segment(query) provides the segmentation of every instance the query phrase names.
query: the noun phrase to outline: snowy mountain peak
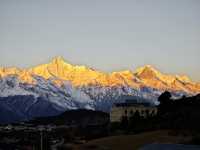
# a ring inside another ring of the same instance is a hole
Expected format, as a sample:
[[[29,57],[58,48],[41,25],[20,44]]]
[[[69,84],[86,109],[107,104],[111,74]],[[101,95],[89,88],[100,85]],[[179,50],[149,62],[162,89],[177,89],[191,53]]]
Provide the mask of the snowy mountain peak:
[[[161,75],[161,73],[156,69],[150,65],[146,65],[143,67],[141,67],[136,70],[135,75],[139,76],[141,78],[145,78],[149,79],[154,78]]]
[[[39,65],[29,69],[7,68],[0,68],[0,109],[11,110],[12,114],[17,114],[19,115],[18,119],[29,119],[29,117],[44,116],[54,115],[69,109],[85,108],[98,110],[109,111],[113,103],[114,103],[128,97],[144,100],[155,104],[158,97],[163,91],[168,90],[176,97],[184,95],[190,95],[200,93],[200,84],[194,83],[186,76],[170,75],[162,73],[150,65],[147,65],[138,69],[134,72],[127,70],[109,73],[101,72],[82,65],[73,65],[67,62],[60,56],[55,58],[48,63]]]
[[[6,68],[2,67],[0,67],[0,77],[3,77],[8,75],[12,75],[19,74],[21,71],[19,68],[13,67]]]
[[[51,62],[53,64],[61,65],[66,64],[67,64],[63,57],[61,56],[56,56],[58,57],[54,57]]]
[[[77,65],[72,65],[68,63],[60,56],[54,58],[51,62],[46,64],[42,64],[32,68],[23,70],[16,68],[0,68],[0,77],[6,77],[7,75],[16,74],[22,83],[36,84],[33,77],[34,75],[42,77],[48,80],[53,79],[56,84],[61,86],[64,81],[70,81],[74,87],[88,86],[92,86],[111,87],[111,88],[116,87],[128,87],[134,89],[138,89],[141,87],[148,87],[153,88],[159,90],[182,91],[191,93],[195,93],[200,92],[199,84],[193,82],[186,76],[170,75],[161,73],[157,69],[150,65],[147,65],[143,67],[138,68],[135,73],[129,70],[114,72],[109,74],[95,70],[85,66]]]
[[[179,76],[181,75],[176,75],[176,78],[179,80],[183,82],[191,83],[191,81],[189,77],[185,75]]]

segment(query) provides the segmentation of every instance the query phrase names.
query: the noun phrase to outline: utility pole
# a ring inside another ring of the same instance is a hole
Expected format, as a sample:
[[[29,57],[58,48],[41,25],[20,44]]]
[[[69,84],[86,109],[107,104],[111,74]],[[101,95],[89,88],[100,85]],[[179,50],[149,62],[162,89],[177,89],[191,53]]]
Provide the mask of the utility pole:
[[[40,135],[40,150],[43,150],[43,133],[44,127],[42,126],[39,127]]]
[[[40,133],[41,139],[40,144],[41,148],[39,149],[43,150],[43,134],[41,129]]]

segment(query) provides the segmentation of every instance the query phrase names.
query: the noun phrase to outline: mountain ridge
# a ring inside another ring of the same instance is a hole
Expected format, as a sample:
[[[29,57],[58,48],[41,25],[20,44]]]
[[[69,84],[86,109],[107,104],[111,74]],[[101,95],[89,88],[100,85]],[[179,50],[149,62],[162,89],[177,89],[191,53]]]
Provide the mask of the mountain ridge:
[[[14,67],[6,68],[0,67],[0,122],[9,122],[27,120],[37,117],[46,116],[51,116],[59,114],[67,110],[82,109],[98,110],[99,111],[110,112],[113,104],[119,102],[123,102],[128,99],[139,102],[147,102],[153,105],[159,104],[158,103],[157,99],[162,92],[167,90],[171,92],[174,98],[178,98],[184,95],[188,96],[200,93],[200,84],[192,82],[187,76],[183,76],[164,74],[160,72],[152,66],[148,65],[141,67],[135,71],[129,70],[124,70],[110,73],[106,73],[81,65],[73,65],[68,63],[61,57],[57,57],[48,63],[39,65],[26,69],[22,69]]]
[[[71,81],[72,85],[77,87],[90,85],[111,86],[111,87],[123,85],[123,86],[127,85],[133,88],[138,89],[145,86],[153,88],[160,90],[183,91],[189,93],[195,94],[200,92],[200,83],[196,83],[190,80],[190,78],[186,76],[166,74],[162,73],[150,65],[146,65],[135,70],[137,71],[126,70],[115,72],[107,73],[103,72],[81,65],[73,65],[65,61],[63,57],[60,56],[53,58],[51,62],[49,63],[39,65],[26,69],[22,69],[14,67],[8,68],[0,67],[0,77],[5,77],[9,75],[17,75],[21,82],[25,83],[34,84],[35,82],[33,76],[34,75],[40,76],[46,79],[53,78],[56,84],[61,86],[63,81]]]

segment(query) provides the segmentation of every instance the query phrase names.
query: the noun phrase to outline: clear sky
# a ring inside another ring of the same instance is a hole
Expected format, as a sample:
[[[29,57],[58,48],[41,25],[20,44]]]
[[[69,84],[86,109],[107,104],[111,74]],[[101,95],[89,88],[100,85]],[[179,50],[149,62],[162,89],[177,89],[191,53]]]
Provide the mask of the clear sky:
[[[200,81],[200,0],[119,0],[39,0],[0,0],[0,66],[14,66],[26,68],[42,63],[48,62],[52,57],[60,55],[71,63],[87,65],[96,69],[109,72],[127,69],[133,70],[140,66],[147,64],[151,64],[160,70],[166,73],[181,74],[189,75],[194,81]]]

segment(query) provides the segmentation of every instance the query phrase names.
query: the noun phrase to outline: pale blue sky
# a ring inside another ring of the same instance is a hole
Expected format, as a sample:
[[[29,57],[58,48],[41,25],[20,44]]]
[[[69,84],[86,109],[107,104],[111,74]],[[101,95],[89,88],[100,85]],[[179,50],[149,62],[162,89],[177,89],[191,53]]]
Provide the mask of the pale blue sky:
[[[168,73],[189,75],[194,81],[200,81],[200,0],[194,0],[120,0],[53,0],[0,0],[0,66],[14,66],[26,68],[42,63],[48,62],[52,57],[60,55],[73,64],[82,64],[87,65],[96,69],[108,72],[129,69],[133,70],[140,66],[147,64],[151,64],[162,71]]]

